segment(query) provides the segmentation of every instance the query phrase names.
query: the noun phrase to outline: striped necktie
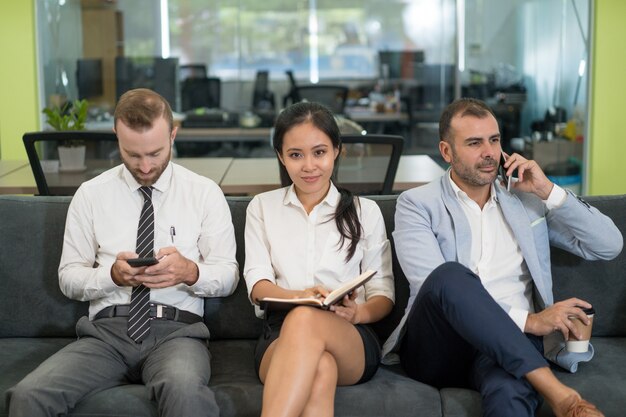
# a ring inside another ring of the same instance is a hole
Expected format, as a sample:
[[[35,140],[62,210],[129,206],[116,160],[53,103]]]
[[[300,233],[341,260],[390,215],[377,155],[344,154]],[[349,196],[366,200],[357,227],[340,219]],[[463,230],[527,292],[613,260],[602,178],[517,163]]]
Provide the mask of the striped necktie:
[[[141,342],[147,335],[150,329],[150,321],[149,317],[150,307],[150,289],[142,285],[132,288],[128,324],[128,335],[137,343]],[[153,256],[154,236],[154,210],[151,198],[152,191],[152,187],[140,187],[140,191],[144,198],[144,202],[140,217],[137,236],[136,252],[140,258]]]

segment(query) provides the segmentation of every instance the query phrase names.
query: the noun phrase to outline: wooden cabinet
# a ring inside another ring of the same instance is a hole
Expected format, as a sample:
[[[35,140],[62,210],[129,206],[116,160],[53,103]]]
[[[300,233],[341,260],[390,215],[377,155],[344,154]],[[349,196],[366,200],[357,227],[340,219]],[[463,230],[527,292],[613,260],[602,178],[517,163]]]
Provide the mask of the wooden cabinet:
[[[116,102],[115,75],[115,56],[124,56],[123,14],[116,9],[115,3],[92,0],[81,0],[81,6],[83,45],[83,57],[101,59],[102,63],[103,93],[101,97],[90,99],[95,104],[114,107]]]

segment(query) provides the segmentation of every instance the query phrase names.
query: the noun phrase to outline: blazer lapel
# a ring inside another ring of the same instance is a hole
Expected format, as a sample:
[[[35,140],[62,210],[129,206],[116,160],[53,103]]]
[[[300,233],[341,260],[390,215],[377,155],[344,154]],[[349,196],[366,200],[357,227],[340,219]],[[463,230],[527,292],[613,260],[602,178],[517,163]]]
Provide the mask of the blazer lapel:
[[[533,232],[528,215],[522,203],[517,196],[509,192],[505,192],[496,184],[496,192],[503,214],[513,233],[520,247],[523,257],[526,262],[530,275],[534,282],[535,286],[541,297],[542,301],[547,300],[546,293],[541,265],[537,253]]]
[[[451,186],[448,172],[440,178],[443,190],[442,199],[447,211],[449,212],[453,227],[453,231],[455,238],[457,261],[463,265],[470,265],[471,247],[472,240],[470,227],[464,212],[459,203]]]

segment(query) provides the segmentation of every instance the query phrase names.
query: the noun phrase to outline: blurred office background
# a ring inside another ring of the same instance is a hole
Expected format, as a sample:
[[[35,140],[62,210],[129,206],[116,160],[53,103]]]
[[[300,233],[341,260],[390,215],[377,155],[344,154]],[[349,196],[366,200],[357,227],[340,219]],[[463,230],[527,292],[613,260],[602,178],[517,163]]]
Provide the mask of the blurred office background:
[[[424,153],[437,157],[437,123],[441,109],[456,97],[469,96],[485,99],[496,110],[506,151],[521,151],[560,172],[584,174],[584,145],[589,119],[589,75],[591,0],[211,0],[35,0],[41,107],[68,99],[87,98],[92,104],[91,119],[107,122],[120,94],[138,85],[153,88],[165,96],[177,112],[202,115],[208,125],[239,123],[223,115],[260,115],[254,123],[266,123],[287,101],[294,85],[342,85],[349,88],[346,104],[349,115],[365,111],[403,113],[408,117],[387,123],[362,122],[366,129],[401,134],[406,138],[405,153]],[[197,101],[190,94],[209,87],[209,80],[217,80],[217,98]]]

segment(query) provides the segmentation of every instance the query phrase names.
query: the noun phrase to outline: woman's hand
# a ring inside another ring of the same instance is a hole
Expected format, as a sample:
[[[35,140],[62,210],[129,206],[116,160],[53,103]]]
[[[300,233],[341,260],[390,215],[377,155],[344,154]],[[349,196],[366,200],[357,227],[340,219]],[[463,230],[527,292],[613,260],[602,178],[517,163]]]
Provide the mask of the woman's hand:
[[[326,296],[330,293],[325,287],[321,286],[316,286],[297,292],[296,298],[305,298],[309,297],[318,298],[324,300]]]
[[[330,307],[331,311],[353,324],[357,324],[361,322],[359,313],[360,311],[359,304],[356,303],[355,300],[357,296],[357,291],[353,291],[350,295],[346,295],[343,300],[341,304],[337,304]]]

